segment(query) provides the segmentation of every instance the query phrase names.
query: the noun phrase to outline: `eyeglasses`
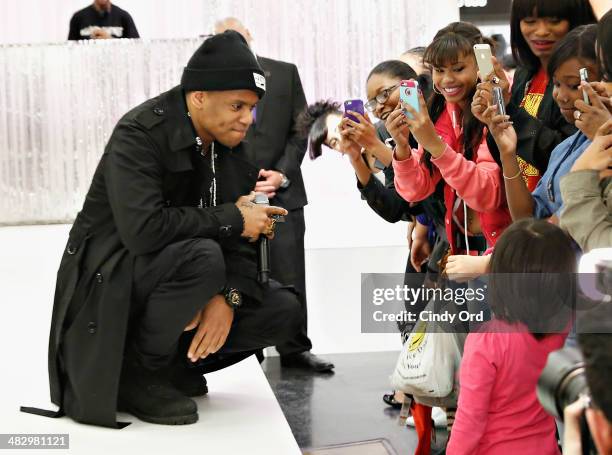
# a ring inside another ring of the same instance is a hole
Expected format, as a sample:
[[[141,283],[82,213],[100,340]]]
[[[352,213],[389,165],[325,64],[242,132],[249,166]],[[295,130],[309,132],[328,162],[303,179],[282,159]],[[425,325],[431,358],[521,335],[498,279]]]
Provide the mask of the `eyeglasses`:
[[[383,104],[388,100],[390,95],[400,84],[399,83],[383,90],[379,93],[372,99],[367,101],[364,106],[369,112],[373,112],[378,104]]]

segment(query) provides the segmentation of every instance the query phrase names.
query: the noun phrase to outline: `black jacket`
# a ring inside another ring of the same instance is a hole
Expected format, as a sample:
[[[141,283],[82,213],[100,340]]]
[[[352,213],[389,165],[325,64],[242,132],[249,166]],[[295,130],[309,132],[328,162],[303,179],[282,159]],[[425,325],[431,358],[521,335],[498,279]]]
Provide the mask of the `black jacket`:
[[[196,237],[216,239],[224,250],[228,284],[257,295],[255,252],[254,246],[241,237],[243,226],[242,216],[234,203],[238,197],[249,193],[255,185],[258,170],[241,156],[241,146],[231,150],[216,143],[218,207],[201,209],[197,207],[200,196],[198,178],[192,162],[197,153],[194,133],[186,112],[183,92],[179,86],[132,109],[119,121],[113,132],[98,166],[84,204],[73,225],[58,273],[49,347],[49,367],[51,398],[68,415],[80,422],[114,427],[118,386],[130,308],[133,260],[136,256],[155,252],[173,242]]]
[[[411,221],[412,215],[416,215],[422,213],[421,205],[417,204],[413,206],[399,195],[395,189],[394,182],[394,171],[391,165],[386,167],[377,161],[384,175],[384,184],[376,177],[372,174],[366,185],[362,185],[357,179],[357,186],[362,196],[370,207],[375,212],[382,218],[388,222],[393,223],[400,221]],[[384,142],[392,139],[385,127],[384,122],[381,121],[376,124],[377,137]]]
[[[295,130],[296,119],[306,106],[306,100],[298,71],[295,65],[258,56],[258,61],[265,73],[266,81],[266,94],[257,105],[256,120],[249,130],[245,142],[246,155],[260,169],[272,169],[282,172],[291,181],[287,189],[279,189],[271,204],[278,205],[290,210],[304,207],[307,203],[307,199],[301,171],[301,164],[307,148],[307,140],[299,137]]]
[[[511,98],[506,110],[511,119],[518,138],[517,149],[517,154],[528,163],[536,167],[541,175],[546,171],[551,153],[557,145],[577,131],[576,127],[565,120],[552,96],[553,85],[552,80],[548,83],[545,93],[538,110],[537,118],[532,117],[527,111],[520,106],[529,83],[536,74],[521,66],[515,73],[513,82]],[[487,136],[487,144],[493,156],[499,161],[499,150],[490,132]]]

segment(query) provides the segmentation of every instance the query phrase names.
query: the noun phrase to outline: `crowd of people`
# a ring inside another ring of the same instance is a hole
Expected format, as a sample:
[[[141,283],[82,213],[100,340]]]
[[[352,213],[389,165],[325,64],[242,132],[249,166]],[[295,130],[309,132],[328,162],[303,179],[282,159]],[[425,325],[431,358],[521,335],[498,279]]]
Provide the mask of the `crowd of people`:
[[[503,36],[487,37],[473,23],[454,22],[439,30],[431,42],[373,66],[365,82],[364,111],[342,109],[341,102],[326,99],[307,105],[296,66],[254,55],[249,30],[235,18],[224,19],[186,64],[180,85],[134,108],[119,121],[102,156],[83,207],[72,228],[59,271],[49,347],[49,365],[52,401],[60,407],[56,413],[30,408],[23,410],[48,416],[68,415],[77,421],[117,428],[116,412],[121,409],[151,423],[187,425],[199,419],[193,397],[208,393],[203,374],[223,368],[254,354],[263,360],[262,348],[276,345],[283,365],[318,372],[330,372],[334,365],[310,353],[312,344],[307,335],[304,244],[306,192],[299,165],[307,151],[313,161],[328,148],[347,156],[363,200],[387,223],[406,222],[409,254],[405,270],[405,283],[440,287],[440,275],[465,285],[489,275],[491,320],[463,339],[454,396],[440,409],[425,398],[396,389],[382,398],[388,406],[409,408],[419,439],[417,455],[430,454],[434,426],[447,425],[447,454],[583,454],[577,426],[583,412],[598,453],[612,454],[612,395],[608,386],[612,365],[612,326],[607,333],[576,333],[571,308],[580,255],[612,243],[612,9],[597,19],[588,0],[512,0],[510,58],[505,53]],[[577,342],[584,352],[591,401],[572,404],[566,413],[564,445],[560,443],[560,423],[547,413],[536,395],[536,385],[551,352]],[[98,0],[72,17],[68,39],[135,38],[139,36],[130,14],[105,0]],[[490,74],[482,74],[473,48],[488,45],[492,51]],[[417,82],[416,104],[405,103],[400,93],[406,81]],[[397,323],[403,344],[418,330],[414,323]],[[534,315],[557,328],[548,332],[534,322]],[[430,303],[423,299],[409,309],[417,314]],[[256,193],[265,194],[271,205],[258,203]],[[528,286],[517,277],[534,274]],[[272,262],[272,279],[265,277]]]
[[[501,297],[491,302],[492,320],[466,338],[457,378],[458,401],[445,409],[449,434],[447,454],[561,453],[554,418],[546,413],[536,396],[536,385],[550,352],[575,343],[571,315],[563,311],[574,293],[567,276],[577,272],[580,255],[596,248],[612,247],[612,209],[610,191],[612,171],[612,90],[609,73],[612,63],[612,11],[597,20],[587,0],[513,0],[510,18],[512,55],[517,67],[510,76],[493,41],[472,24],[457,21],[441,29],[421,53],[422,62],[404,56],[375,65],[365,82],[367,100],[364,107],[379,120],[375,124],[367,114],[341,110],[340,103],[324,99],[308,106],[298,125],[309,140],[310,158],[320,157],[323,145],[346,156],[357,177],[357,187],[370,207],[387,222],[408,221],[411,243],[406,275],[424,272],[420,282],[427,282],[429,274],[443,273],[461,282],[490,274],[490,292],[505,288],[520,287],[511,299]],[[383,397],[384,402],[398,408],[409,401],[419,437],[418,454],[430,453],[431,408],[419,402],[428,402],[396,391]],[[596,387],[600,429],[596,444],[600,453],[612,453],[610,442],[612,409],[609,392]],[[593,379],[611,371],[610,334],[600,338],[599,365],[590,365]],[[493,51],[491,74],[480,74],[473,46],[489,44]],[[419,83],[418,106],[400,101],[401,80],[413,80]],[[540,333],[533,323],[534,314],[547,321],[560,319],[557,333]],[[494,279],[498,275],[523,273],[540,276],[527,288],[519,281]],[[400,327],[404,343],[415,326],[405,324]],[[534,299],[535,289],[547,289],[548,298]],[[580,333],[579,340],[592,347],[588,335]],[[502,104],[496,101],[494,90],[503,95]],[[434,423],[444,420],[438,408]],[[422,311],[424,303],[410,311]],[[566,279],[551,280],[550,274]]]

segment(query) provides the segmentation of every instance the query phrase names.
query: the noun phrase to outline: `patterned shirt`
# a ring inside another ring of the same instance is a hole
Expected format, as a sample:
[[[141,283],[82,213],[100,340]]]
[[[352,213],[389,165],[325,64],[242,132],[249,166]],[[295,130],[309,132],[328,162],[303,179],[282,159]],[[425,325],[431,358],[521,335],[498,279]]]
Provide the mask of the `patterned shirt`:
[[[536,74],[527,86],[525,95],[522,100],[520,106],[533,117],[537,117],[538,111],[546,90],[549,80],[546,70],[542,67]],[[534,191],[541,177],[541,175],[536,167],[526,161],[517,154],[518,163],[521,170],[522,176],[530,192]]]

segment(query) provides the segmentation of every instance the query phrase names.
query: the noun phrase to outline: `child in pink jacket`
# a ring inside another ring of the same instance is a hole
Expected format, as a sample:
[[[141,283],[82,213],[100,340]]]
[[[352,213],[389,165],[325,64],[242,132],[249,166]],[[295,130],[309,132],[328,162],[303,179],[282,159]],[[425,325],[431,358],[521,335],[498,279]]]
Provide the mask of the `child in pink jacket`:
[[[467,337],[459,374],[459,395],[458,408],[446,452],[449,455],[558,455],[555,421],[542,407],[536,395],[536,386],[549,354],[563,346],[569,324],[571,303],[575,290],[576,257],[570,238],[558,227],[544,220],[523,219],[510,226],[498,241],[491,259],[489,301],[495,318]]]

